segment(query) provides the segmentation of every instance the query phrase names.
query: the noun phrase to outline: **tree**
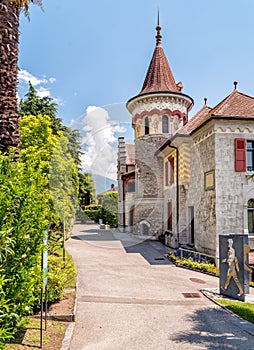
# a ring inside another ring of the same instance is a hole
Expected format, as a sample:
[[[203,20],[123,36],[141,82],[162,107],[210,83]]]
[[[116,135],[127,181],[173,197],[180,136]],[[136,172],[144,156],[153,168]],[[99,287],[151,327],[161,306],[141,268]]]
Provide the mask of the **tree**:
[[[112,191],[113,192],[108,192],[103,196],[102,209],[102,218],[104,223],[108,224],[112,227],[117,227],[118,223],[118,192]]]
[[[51,209],[48,214],[49,230],[49,239],[56,244],[61,236],[61,230],[64,221],[67,229],[71,226],[75,211],[75,206],[77,194],[78,182],[77,167],[74,160],[68,150],[68,140],[60,130],[57,135],[54,135],[51,127],[50,116],[40,115],[34,117],[32,115],[21,117],[20,121],[21,129],[21,140],[22,142],[20,155],[20,159],[24,164],[29,163],[35,170],[40,169],[41,177],[44,181],[46,194],[44,200]]]
[[[91,175],[87,173],[78,173],[79,185],[78,199],[80,207],[81,206],[85,206],[89,205],[95,201],[96,194],[95,185],[94,181]]]
[[[29,81],[29,89],[26,94],[24,99],[21,99],[19,106],[19,116],[21,117],[31,115],[35,116],[42,115],[50,117],[52,131],[54,135],[59,135],[59,131],[63,133],[68,140],[68,151],[71,155],[74,160],[76,165],[80,165],[80,161],[81,147],[79,139],[80,139],[79,130],[74,130],[62,124],[62,119],[57,117],[57,105],[52,98],[48,97],[39,97],[36,90],[33,85]]]
[[[0,5],[0,151],[7,152],[10,147],[17,147],[17,155],[20,145],[19,122],[18,111],[17,90],[18,74],[18,55],[19,33],[19,16],[22,8],[28,16],[29,3],[36,3],[42,6],[40,0],[1,0]]]
[[[36,116],[41,115],[46,115],[50,117],[51,122],[51,126],[54,134],[57,134],[58,130],[62,130],[62,122],[61,118],[57,118],[57,105],[51,97],[47,96],[43,97],[39,97],[36,90],[33,85],[29,81],[29,89],[25,96],[25,99],[21,99],[19,106],[19,117],[30,115]]]
[[[58,141],[53,153],[50,165],[50,172],[49,183],[52,200],[54,204],[54,209],[61,220],[62,224],[65,224],[66,229],[69,230],[72,226],[75,213],[77,200],[78,182],[78,175],[77,168],[73,159],[68,151],[68,140],[65,136],[61,136]]]

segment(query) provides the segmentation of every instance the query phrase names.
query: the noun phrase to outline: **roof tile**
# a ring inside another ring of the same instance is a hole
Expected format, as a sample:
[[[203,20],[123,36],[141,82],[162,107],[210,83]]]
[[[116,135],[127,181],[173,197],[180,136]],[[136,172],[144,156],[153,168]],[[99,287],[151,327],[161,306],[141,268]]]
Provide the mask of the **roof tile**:
[[[176,83],[170,68],[166,57],[162,47],[160,46],[156,46],[153,55],[152,59],[149,66],[143,86],[139,94],[154,92],[164,91],[175,92],[179,92],[179,88]]]
[[[188,123],[183,126],[178,132],[178,134],[184,134],[188,135],[189,134],[198,126],[211,110],[211,107],[210,107],[205,104],[188,122]]]
[[[226,118],[244,118],[248,119],[250,118],[254,118],[254,97],[249,96],[235,89],[234,91],[218,104],[214,108],[210,108],[205,104],[202,109],[195,114],[184,127],[179,130],[177,134],[189,134],[209,120],[216,116]]]

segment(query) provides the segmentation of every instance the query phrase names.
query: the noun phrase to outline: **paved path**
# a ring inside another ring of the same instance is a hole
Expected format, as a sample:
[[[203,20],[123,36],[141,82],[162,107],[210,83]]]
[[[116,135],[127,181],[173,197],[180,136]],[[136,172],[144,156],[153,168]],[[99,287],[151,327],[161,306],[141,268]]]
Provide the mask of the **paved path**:
[[[176,267],[164,258],[167,248],[158,242],[152,241],[142,242],[136,239],[131,239],[128,235],[115,232],[101,230],[95,225],[75,225],[72,237],[66,244],[68,251],[72,254],[78,270],[77,308],[76,322],[70,350],[165,350],[184,349],[188,350],[197,349],[231,349],[242,350],[254,349],[254,326],[249,327],[250,333],[243,330],[241,320],[229,314],[202,295],[199,289],[208,288],[218,288],[218,278]]]

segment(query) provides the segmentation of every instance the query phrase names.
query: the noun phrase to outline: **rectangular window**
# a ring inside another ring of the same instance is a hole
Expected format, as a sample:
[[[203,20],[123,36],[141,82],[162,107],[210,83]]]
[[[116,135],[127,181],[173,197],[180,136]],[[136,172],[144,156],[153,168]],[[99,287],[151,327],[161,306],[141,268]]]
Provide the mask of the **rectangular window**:
[[[170,180],[170,182],[171,186],[174,182],[174,157],[169,157],[169,159],[167,160],[169,160]]]
[[[246,150],[247,148],[247,171],[254,171],[254,141],[247,141]]]
[[[241,138],[236,138],[235,141],[235,171],[238,172],[245,172],[246,170],[246,140]]]
[[[172,212],[172,201],[171,199],[168,203],[168,218],[167,229],[170,231],[172,231],[173,226],[173,222],[172,217],[173,219]]]
[[[135,192],[135,180],[132,180],[128,182],[128,187],[127,192]]]

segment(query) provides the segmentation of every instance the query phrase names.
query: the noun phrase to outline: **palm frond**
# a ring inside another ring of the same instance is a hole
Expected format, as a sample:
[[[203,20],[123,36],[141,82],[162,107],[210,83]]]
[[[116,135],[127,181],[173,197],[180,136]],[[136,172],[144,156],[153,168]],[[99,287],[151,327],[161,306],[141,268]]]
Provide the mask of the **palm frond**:
[[[26,15],[29,19],[29,4],[32,3],[39,5],[42,10],[43,10],[42,1],[40,0],[9,0],[10,2],[18,4],[18,5],[20,9],[24,9],[24,11]]]

